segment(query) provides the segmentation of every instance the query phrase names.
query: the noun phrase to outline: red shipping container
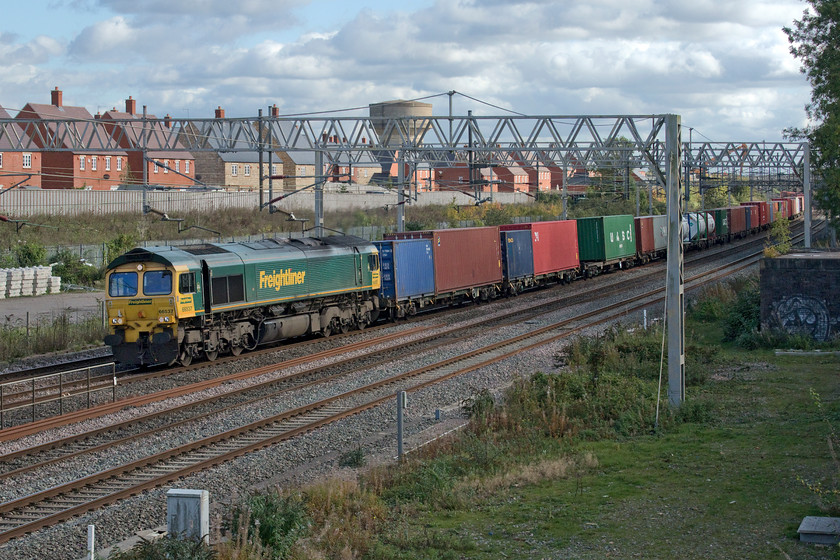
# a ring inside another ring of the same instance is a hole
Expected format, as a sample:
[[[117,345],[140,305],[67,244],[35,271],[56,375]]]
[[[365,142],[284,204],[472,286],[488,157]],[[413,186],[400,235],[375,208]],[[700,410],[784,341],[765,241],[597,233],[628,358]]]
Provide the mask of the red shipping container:
[[[636,245],[637,255],[641,256],[655,252],[654,226],[652,216],[638,216],[634,218],[634,223],[636,239]]]
[[[491,285],[502,281],[502,270],[499,226],[470,228],[447,229],[419,232],[407,232],[386,234],[384,239],[419,239],[423,238],[432,240],[436,294],[447,293],[474,287]]]
[[[757,207],[758,215],[759,225],[763,226],[768,224],[770,220],[770,212],[769,203],[764,201],[752,201],[748,202],[742,202],[741,205],[746,206],[752,206]],[[751,227],[755,229],[756,225],[754,221],[751,222]]]
[[[773,201],[778,202],[781,210],[781,215],[787,218],[791,218],[793,215],[792,201],[788,198],[774,198]]]
[[[742,234],[746,232],[746,214],[747,208],[743,206],[734,207],[728,208],[728,215],[730,234]]]
[[[567,220],[563,221],[552,221],[504,225],[500,226],[500,231],[513,231],[530,230],[533,250],[534,275],[539,276],[565,270],[573,269],[579,267],[579,260],[577,226],[577,220]]]

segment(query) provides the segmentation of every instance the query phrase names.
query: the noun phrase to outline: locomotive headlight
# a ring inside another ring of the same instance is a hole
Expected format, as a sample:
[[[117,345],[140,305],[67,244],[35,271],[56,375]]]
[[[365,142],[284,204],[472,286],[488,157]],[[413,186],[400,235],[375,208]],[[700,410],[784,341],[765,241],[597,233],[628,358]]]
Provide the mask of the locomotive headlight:
[[[119,317],[111,319],[112,324],[116,325],[120,325],[123,324],[123,319],[122,317]]]
[[[160,316],[159,318],[159,322],[162,323],[169,323],[170,321],[170,317],[168,316]]]

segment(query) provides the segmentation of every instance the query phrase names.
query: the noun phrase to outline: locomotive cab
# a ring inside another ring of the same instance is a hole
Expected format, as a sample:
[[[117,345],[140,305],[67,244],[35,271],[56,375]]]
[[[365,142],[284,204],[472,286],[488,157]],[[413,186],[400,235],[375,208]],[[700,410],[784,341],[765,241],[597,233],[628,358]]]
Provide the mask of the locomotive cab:
[[[148,260],[136,261],[144,251],[136,250],[119,258],[125,262],[112,264],[106,278],[108,297],[106,304],[109,333],[103,341],[111,347],[115,358],[118,362],[142,365],[166,363],[174,363],[179,354],[178,326],[179,318],[194,316],[197,308],[201,308],[200,286],[196,281],[195,274],[185,269],[165,263]],[[144,257],[151,257],[147,252]]]

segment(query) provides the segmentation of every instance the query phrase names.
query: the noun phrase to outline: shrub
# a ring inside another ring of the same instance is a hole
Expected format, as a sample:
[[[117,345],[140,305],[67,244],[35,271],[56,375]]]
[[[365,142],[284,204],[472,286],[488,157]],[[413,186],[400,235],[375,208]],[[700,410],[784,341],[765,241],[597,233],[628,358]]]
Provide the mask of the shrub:
[[[104,277],[104,269],[92,266],[76,256],[75,252],[67,249],[61,249],[50,260],[56,264],[53,267],[53,274],[61,277],[64,284],[76,284],[88,286],[92,286]]]
[[[309,526],[309,518],[301,495],[283,495],[276,491],[265,494],[256,494],[249,497],[244,503],[233,510],[230,528],[235,538],[239,537],[241,532],[246,531],[248,541],[259,542],[261,546],[270,551],[275,559],[287,558],[292,546],[307,533]]]
[[[12,253],[17,261],[17,265],[21,267],[41,266],[46,264],[46,249],[42,244],[34,242],[27,242],[16,245],[12,248]]]
[[[760,292],[757,282],[753,281],[742,289],[737,292],[737,296],[724,320],[724,341],[733,341],[739,345],[747,347],[751,345],[749,341],[759,329],[760,319]]]

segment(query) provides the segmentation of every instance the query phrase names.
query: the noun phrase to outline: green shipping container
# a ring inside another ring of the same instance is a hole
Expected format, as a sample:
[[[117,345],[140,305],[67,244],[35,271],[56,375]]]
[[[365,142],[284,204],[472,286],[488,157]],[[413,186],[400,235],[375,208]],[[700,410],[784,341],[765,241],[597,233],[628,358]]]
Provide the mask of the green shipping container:
[[[577,218],[580,261],[607,261],[634,256],[636,252],[636,246],[634,234],[634,218],[630,215]]]
[[[715,230],[714,235],[718,237],[729,235],[728,210],[725,208],[721,208],[709,211],[714,214],[715,226]]]

